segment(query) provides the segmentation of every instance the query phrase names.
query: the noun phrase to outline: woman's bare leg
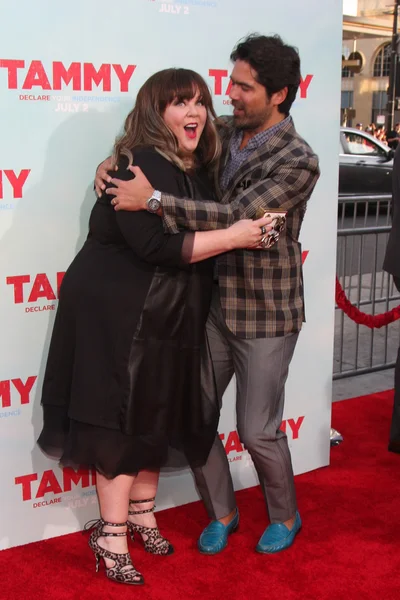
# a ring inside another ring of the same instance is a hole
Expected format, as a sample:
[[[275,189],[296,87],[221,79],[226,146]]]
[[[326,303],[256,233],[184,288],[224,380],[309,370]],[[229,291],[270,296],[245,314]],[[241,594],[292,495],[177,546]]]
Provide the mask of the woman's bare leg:
[[[157,492],[160,471],[142,470],[136,477],[131,486],[129,494],[129,498],[134,501],[147,500],[156,496]],[[153,512],[135,515],[130,515],[129,518],[134,523],[148,527],[156,527],[157,523]],[[153,507],[153,502],[144,503],[136,502],[130,505],[130,510],[138,511],[147,510]]]
[[[112,523],[123,523],[124,525],[119,527],[104,526],[102,531],[112,533],[119,533],[128,531],[125,524],[128,518],[129,494],[136,476],[124,475],[120,475],[112,479],[108,479],[98,472],[96,478],[97,483],[96,485],[100,508],[100,513],[103,520]],[[98,542],[100,546],[112,552],[120,554],[127,553],[128,548],[126,535],[116,537],[100,537]],[[107,561],[107,566],[112,566],[112,561]]]

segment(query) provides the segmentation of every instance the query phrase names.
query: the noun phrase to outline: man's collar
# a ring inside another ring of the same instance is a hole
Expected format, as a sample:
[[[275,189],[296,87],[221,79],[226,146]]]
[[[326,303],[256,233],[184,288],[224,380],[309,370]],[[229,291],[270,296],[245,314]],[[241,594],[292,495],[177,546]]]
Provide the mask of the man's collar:
[[[290,115],[282,120],[266,129],[261,131],[250,138],[244,149],[250,150],[255,149],[259,147],[265,143],[277,133],[282,129],[283,129],[287,126],[292,125],[292,119]],[[235,128],[233,135],[233,142],[235,145],[240,144],[243,138],[243,130]]]

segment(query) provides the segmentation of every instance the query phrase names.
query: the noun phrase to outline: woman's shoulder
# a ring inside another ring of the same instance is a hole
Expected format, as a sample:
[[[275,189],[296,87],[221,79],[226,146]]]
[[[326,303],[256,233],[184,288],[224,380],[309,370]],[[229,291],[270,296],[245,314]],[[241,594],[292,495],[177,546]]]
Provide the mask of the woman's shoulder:
[[[141,146],[135,148],[132,150],[133,160],[133,164],[142,167],[147,165],[151,167],[157,167],[166,169],[172,172],[180,172],[182,171],[167,158],[160,153],[155,147],[151,146]]]
[[[173,195],[180,196],[185,195],[184,176],[183,171],[160,153],[153,146],[139,146],[131,149],[133,160],[132,164],[141,168],[141,169],[154,188]],[[134,174],[128,169],[129,159],[124,156],[121,161],[118,161],[118,169],[114,176],[118,178],[131,179]],[[120,173],[123,174],[120,178]]]
[[[130,150],[133,158],[132,165],[140,167],[145,173],[150,172],[158,171],[160,170],[171,175],[176,175],[181,173],[180,169],[162,155],[152,146],[139,146]],[[122,179],[131,179],[134,175],[129,169],[130,160],[127,155],[123,154],[118,158],[116,171],[110,172],[110,176]]]

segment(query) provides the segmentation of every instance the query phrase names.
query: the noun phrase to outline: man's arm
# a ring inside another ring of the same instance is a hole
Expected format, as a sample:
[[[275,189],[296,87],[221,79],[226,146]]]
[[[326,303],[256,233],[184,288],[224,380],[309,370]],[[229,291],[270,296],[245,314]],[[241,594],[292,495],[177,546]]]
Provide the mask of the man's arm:
[[[163,216],[165,231],[169,233],[177,233],[182,228],[196,231],[201,230],[212,230],[226,228],[238,220],[244,218],[251,219],[255,217],[260,210],[277,209],[284,211],[289,211],[309,198],[319,177],[318,159],[314,154],[293,159],[277,167],[271,177],[262,179],[242,192],[230,204],[222,204],[211,201],[202,201],[180,198],[164,193],[162,195],[162,210],[159,214]],[[106,189],[106,193],[111,193],[116,196],[112,201],[116,210],[123,210],[134,211],[146,209],[146,201],[155,190],[138,167],[129,167],[135,176],[135,180],[128,182],[122,182],[114,178],[110,180],[117,188]]]
[[[167,194],[162,194],[162,206],[165,229],[170,233],[177,233],[180,226],[190,230],[209,230],[226,228],[240,219],[254,219],[259,210],[278,209],[284,211],[289,211],[309,198],[319,177],[318,158],[314,156],[307,159],[306,164],[304,160],[292,161],[283,165],[276,170],[272,177],[261,180],[240,193],[231,203],[227,204],[176,198]]]

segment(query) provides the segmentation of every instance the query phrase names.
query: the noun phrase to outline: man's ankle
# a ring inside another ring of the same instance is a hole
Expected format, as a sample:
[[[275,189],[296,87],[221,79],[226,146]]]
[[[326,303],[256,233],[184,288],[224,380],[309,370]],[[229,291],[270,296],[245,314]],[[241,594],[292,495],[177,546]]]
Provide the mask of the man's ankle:
[[[283,522],[284,525],[290,530],[292,529],[295,523],[296,517],[296,512],[291,518]]]
[[[233,511],[224,517],[223,517],[217,520],[226,526],[229,525],[236,515],[237,511],[236,507]]]

